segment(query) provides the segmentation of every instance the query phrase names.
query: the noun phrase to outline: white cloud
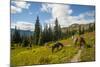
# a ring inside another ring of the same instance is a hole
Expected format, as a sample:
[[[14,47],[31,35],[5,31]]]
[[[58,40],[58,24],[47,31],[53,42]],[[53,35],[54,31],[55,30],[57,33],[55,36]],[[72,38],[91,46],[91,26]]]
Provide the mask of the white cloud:
[[[58,18],[59,24],[62,26],[67,25],[65,26],[69,26],[67,24],[71,23],[66,21],[69,19],[68,18],[69,15],[72,14],[73,10],[72,12],[72,9],[69,8],[71,7],[67,5],[55,4],[42,4],[42,6],[41,11],[46,12],[47,12],[51,13],[52,17],[51,19],[45,21],[48,23],[50,23],[54,25],[55,18]]]
[[[62,4],[58,5],[60,4],[54,4],[50,7],[52,7],[52,14],[53,18],[57,18],[55,17],[59,18],[63,18],[61,17],[65,18],[65,16],[70,15],[72,13],[72,9],[71,11],[70,6],[66,5],[60,5]]]
[[[16,7],[27,9],[29,8],[30,4],[24,1],[14,1],[14,2],[16,5]]]
[[[70,6],[66,5],[56,4],[42,4],[41,11],[47,12],[51,12],[53,17],[56,17],[54,16],[58,17],[68,15],[72,13],[72,9],[71,11]]]
[[[50,22],[53,26],[54,24],[55,18],[57,17],[60,25],[63,27],[69,26],[70,25],[74,23],[85,24],[90,22],[94,22],[95,11],[94,13],[94,11],[90,12],[86,12],[81,14],[77,16],[74,16],[70,15],[74,12],[73,11],[70,7],[69,5],[53,4],[42,4],[41,10],[42,12],[46,12],[51,13],[52,17],[52,18],[45,21],[45,22],[50,24]],[[94,17],[91,19],[87,19],[89,20],[85,19],[85,17]]]
[[[48,4],[42,4],[42,6],[40,10],[44,12],[49,12],[49,9]]]
[[[11,3],[15,4],[16,5],[11,5],[11,13],[15,13],[20,12],[24,9],[29,9],[30,3],[28,3],[24,1],[12,1]]]
[[[12,22],[11,24],[11,28],[15,28],[15,24],[16,25],[18,29],[23,30],[29,30],[33,31],[34,29],[34,24],[33,24],[29,22],[18,21],[17,23],[16,21],[16,24]]]
[[[79,15],[79,18],[91,17],[94,17],[95,15],[95,11],[90,11],[92,12],[86,12]]]
[[[15,13],[23,11],[20,9],[22,8],[14,7],[16,6],[11,6],[11,13]]]
[[[15,23],[13,22],[11,22],[11,28],[14,29],[15,27]]]
[[[84,24],[91,23],[95,22],[95,18],[92,16],[91,15],[92,19],[87,19],[85,18],[89,16],[85,14],[88,12],[84,13],[83,13],[77,16],[70,16],[68,20],[70,21],[70,25],[74,23],[80,24]]]

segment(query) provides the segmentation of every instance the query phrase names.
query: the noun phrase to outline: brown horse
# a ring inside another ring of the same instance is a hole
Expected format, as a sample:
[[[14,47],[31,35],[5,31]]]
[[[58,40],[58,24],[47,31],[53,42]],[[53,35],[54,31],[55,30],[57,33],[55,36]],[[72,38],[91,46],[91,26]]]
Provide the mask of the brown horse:
[[[80,42],[79,40],[80,44],[80,48],[84,47],[86,43],[84,38],[82,37],[80,37]]]
[[[52,46],[52,51],[53,53],[56,48],[58,51],[58,49],[62,49],[64,46],[62,43],[58,42],[56,43]]]
[[[75,40],[74,44],[75,44],[76,46],[79,41],[79,46],[80,48],[84,47],[86,43],[84,38],[81,36],[79,38],[78,36]]]

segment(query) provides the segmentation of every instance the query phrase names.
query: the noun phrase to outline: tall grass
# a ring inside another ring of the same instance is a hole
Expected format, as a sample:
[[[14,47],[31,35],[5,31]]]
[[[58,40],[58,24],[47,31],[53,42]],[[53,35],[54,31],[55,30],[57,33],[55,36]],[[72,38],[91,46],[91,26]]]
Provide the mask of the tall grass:
[[[53,53],[52,54],[51,48],[44,47],[40,47],[26,50],[28,49],[25,50],[25,52],[23,48],[23,51],[22,51],[19,52],[19,50],[21,50],[21,49],[22,48],[16,49],[13,50],[17,53],[17,54],[16,53],[15,55],[13,51],[12,55],[13,53],[12,57],[11,58],[11,65],[14,66],[23,65],[27,65],[42,64],[49,64],[60,63],[69,62],[71,58],[72,58],[74,54],[76,54],[78,49],[75,48],[71,46],[66,47],[68,46],[64,47],[62,50],[56,51]],[[17,52],[18,50],[18,52],[18,53]]]
[[[80,58],[82,62],[95,61],[95,52],[94,48],[87,48],[83,49],[83,50]]]
[[[91,61],[95,61],[95,33],[93,32],[91,33],[87,33],[84,35],[86,40],[86,44],[87,42],[86,46],[82,51],[81,57],[80,58],[82,62]]]

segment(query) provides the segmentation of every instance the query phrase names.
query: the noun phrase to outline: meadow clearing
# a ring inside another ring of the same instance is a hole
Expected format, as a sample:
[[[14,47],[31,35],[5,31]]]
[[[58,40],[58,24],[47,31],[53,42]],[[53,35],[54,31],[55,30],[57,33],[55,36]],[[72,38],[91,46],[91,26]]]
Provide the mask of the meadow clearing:
[[[57,51],[55,50],[56,51],[52,53],[50,46],[54,45],[52,44],[54,43],[48,43],[49,47],[45,46],[33,46],[32,48],[22,47],[17,47],[12,49],[11,52],[11,65],[12,67],[17,66],[30,65],[45,64],[52,64],[63,63],[67,63],[71,62],[71,59],[77,54],[80,49],[79,48],[74,46],[72,38],[71,37],[69,38],[58,41],[60,42],[64,45],[63,49]],[[85,33],[84,36],[85,40],[87,44],[86,44],[85,48],[81,49],[82,50],[80,55],[79,58],[81,62],[86,61],[94,61],[95,59],[95,33],[93,32],[89,32],[91,33]]]

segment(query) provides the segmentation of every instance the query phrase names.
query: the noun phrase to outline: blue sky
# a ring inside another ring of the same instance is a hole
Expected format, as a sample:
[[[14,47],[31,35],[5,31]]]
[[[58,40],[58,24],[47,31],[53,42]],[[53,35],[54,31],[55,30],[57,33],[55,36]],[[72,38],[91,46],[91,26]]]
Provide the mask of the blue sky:
[[[79,23],[80,25],[80,23],[84,24],[92,22],[94,22],[95,18],[94,19],[95,13],[95,6],[82,5],[78,5],[62,4],[45,3],[35,2],[20,2],[12,1],[11,4],[11,28],[14,28],[15,25],[18,25],[20,29],[24,29],[31,30],[34,28],[35,21],[37,16],[39,16],[40,20],[40,22],[43,26],[45,23],[54,25],[55,18],[57,17],[58,19],[59,24],[63,27],[66,27],[74,23]]]

